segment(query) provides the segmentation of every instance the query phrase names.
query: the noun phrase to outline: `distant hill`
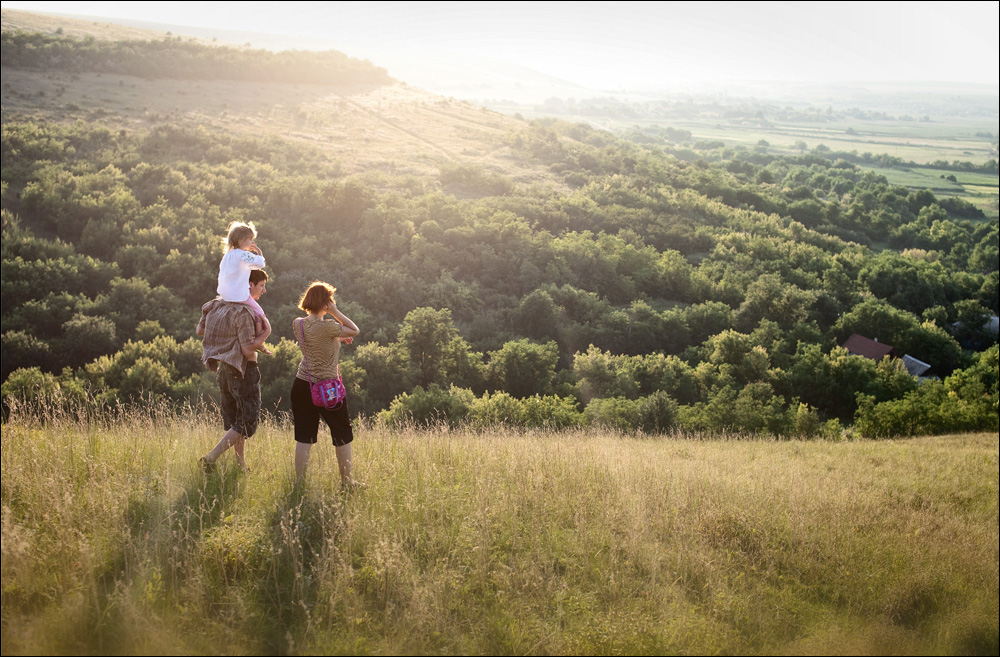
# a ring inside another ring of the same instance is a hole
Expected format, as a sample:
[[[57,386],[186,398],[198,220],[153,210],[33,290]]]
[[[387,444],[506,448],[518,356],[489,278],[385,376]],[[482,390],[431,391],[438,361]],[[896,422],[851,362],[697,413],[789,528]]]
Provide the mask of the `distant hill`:
[[[272,134],[307,142],[341,159],[346,174],[382,169],[393,174],[435,174],[441,165],[478,164],[522,182],[559,182],[543,167],[529,167],[504,155],[508,150],[499,138],[522,123],[517,119],[395,82],[380,67],[333,52],[279,54],[188,37],[166,37],[164,32],[3,9],[3,109],[5,121],[39,118],[57,122],[99,119],[134,130],[166,120],[189,119],[204,126],[235,133]],[[332,60],[345,60],[357,67],[340,79],[321,70],[312,79],[290,76],[279,81],[272,72],[311,58],[322,58],[316,66],[322,70]],[[38,54],[35,44],[44,43],[49,53],[44,58]],[[172,59],[178,66],[162,66],[163,59]],[[228,67],[229,73],[218,72],[220,62]],[[147,53],[147,58],[135,57],[136,51]]]
[[[3,30],[2,45],[2,60],[6,66],[51,71],[121,73],[156,79],[219,79],[297,83],[334,84],[357,83],[382,84],[391,81],[386,71],[366,61],[356,60],[334,50],[319,52],[293,50],[278,52],[208,45],[177,37],[164,37],[160,39],[102,40],[89,36],[81,38],[60,33],[48,34],[31,30]]]
[[[353,56],[371,60],[374,64],[386,68],[393,78],[437,94],[494,106],[494,103],[540,103],[548,97],[567,97],[584,98],[600,96],[608,92],[589,89],[524,67],[496,61],[471,58],[458,59],[394,48],[389,44],[374,52],[353,52]],[[331,44],[327,40],[189,26],[150,23],[110,17],[88,19],[58,14],[37,14],[31,12],[3,9],[3,30],[20,29],[104,40],[153,39],[182,36],[184,41],[241,48],[254,47],[277,51],[292,49],[318,51],[334,47],[345,52],[352,53],[340,44]]]
[[[22,30],[39,32],[52,35],[59,34],[83,38],[89,37],[102,40],[158,39],[173,35],[170,31],[145,27],[131,26],[91,19],[74,18],[55,14],[30,12],[4,8],[0,14],[0,24],[3,30]],[[186,37],[204,43],[212,43],[212,38]]]

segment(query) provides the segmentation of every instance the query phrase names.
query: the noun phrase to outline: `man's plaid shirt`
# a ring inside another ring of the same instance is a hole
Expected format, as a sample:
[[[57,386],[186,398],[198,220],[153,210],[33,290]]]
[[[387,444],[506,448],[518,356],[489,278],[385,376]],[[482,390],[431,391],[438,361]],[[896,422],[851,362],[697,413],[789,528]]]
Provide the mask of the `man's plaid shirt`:
[[[255,327],[253,311],[244,303],[224,301],[219,297],[203,305],[201,318],[199,324],[199,332],[203,331],[203,362],[213,372],[217,370],[220,361],[228,364],[240,371],[241,375],[245,373],[247,359],[242,352],[242,345],[253,343],[255,338]]]

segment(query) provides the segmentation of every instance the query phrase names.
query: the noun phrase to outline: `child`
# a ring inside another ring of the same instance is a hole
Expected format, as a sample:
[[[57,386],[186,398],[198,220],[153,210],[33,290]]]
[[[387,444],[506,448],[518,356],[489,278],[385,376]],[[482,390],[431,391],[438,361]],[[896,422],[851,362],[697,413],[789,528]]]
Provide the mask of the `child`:
[[[265,265],[264,257],[254,241],[257,233],[253,223],[233,222],[229,226],[227,238],[224,242],[224,255],[220,263],[217,292],[224,301],[246,303],[252,310],[256,318],[257,332],[258,337],[263,333],[270,334],[271,327],[261,307],[250,294],[250,271],[254,269],[263,269]],[[262,346],[261,351],[266,354],[272,353]]]

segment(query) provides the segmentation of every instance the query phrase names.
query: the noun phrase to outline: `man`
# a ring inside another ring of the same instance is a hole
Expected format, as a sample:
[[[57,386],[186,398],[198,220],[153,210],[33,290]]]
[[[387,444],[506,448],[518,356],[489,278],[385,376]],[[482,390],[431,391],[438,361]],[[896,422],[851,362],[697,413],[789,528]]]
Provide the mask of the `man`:
[[[239,466],[244,472],[249,471],[244,455],[245,440],[254,434],[258,426],[260,405],[260,374],[257,365],[257,356],[271,330],[256,335],[255,317],[251,307],[243,303],[225,301],[218,297],[202,306],[202,315],[196,330],[198,335],[203,336],[203,361],[210,370],[217,372],[217,379],[221,395],[221,411],[226,432],[219,442],[200,462],[207,473],[214,469],[215,461],[232,446]],[[250,272],[250,296],[256,301],[266,292],[267,274],[260,269]]]

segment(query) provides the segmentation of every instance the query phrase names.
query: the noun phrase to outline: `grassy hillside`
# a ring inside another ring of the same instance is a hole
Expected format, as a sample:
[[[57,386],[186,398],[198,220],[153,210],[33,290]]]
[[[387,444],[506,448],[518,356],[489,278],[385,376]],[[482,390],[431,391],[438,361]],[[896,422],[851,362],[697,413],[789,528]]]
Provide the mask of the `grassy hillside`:
[[[997,339],[977,328],[997,304],[997,222],[814,151],[786,156],[763,150],[623,139],[583,123],[525,121],[393,83],[360,85],[185,79],[51,67],[3,67],[3,235],[2,620],[3,654],[368,653],[633,654],[996,653],[998,648]],[[365,331],[342,363],[354,412],[360,412],[355,472],[369,487],[342,496],[331,448],[318,447],[305,486],[292,485],[292,431],[285,413],[269,414],[247,448],[253,472],[243,476],[226,460],[207,478],[195,462],[222,434],[193,327],[201,304],[214,291],[221,235],[232,218],[257,221],[272,277],[263,303],[275,327],[275,355],[260,362],[268,413],[282,407],[300,355],[288,331],[299,294],[316,277],[335,283],[341,306]],[[934,363],[945,380],[921,384],[896,361],[877,364],[836,347],[853,332],[870,334]],[[48,34],[102,38],[100,25],[39,25]],[[871,442],[852,438],[932,432],[939,437]]]
[[[509,150],[499,138],[523,122],[457,101],[442,98],[401,84],[339,86],[228,81],[146,80],[132,76],[90,73],[46,73],[3,69],[4,84],[8,86],[3,106],[5,120],[83,121],[97,120],[132,130],[147,128],[169,121],[194,122],[208,129],[240,135],[268,134],[314,146],[338,160],[347,174],[381,171],[393,174],[425,176],[437,172],[442,164],[458,162],[483,164],[526,182],[555,180],[547,171],[527,169],[503,157]]]
[[[998,646],[998,436],[968,435],[881,442],[770,442],[709,435],[647,439],[605,432],[415,431],[362,426],[355,445],[356,472],[369,488],[342,496],[332,449],[318,446],[305,487],[292,486],[292,439],[289,425],[269,419],[247,447],[253,473],[243,476],[226,460],[219,473],[205,478],[194,462],[221,434],[214,414],[109,414],[87,422],[62,415],[40,420],[16,414],[2,429],[3,542],[2,637],[5,654],[287,653],[698,654],[995,654]]]

